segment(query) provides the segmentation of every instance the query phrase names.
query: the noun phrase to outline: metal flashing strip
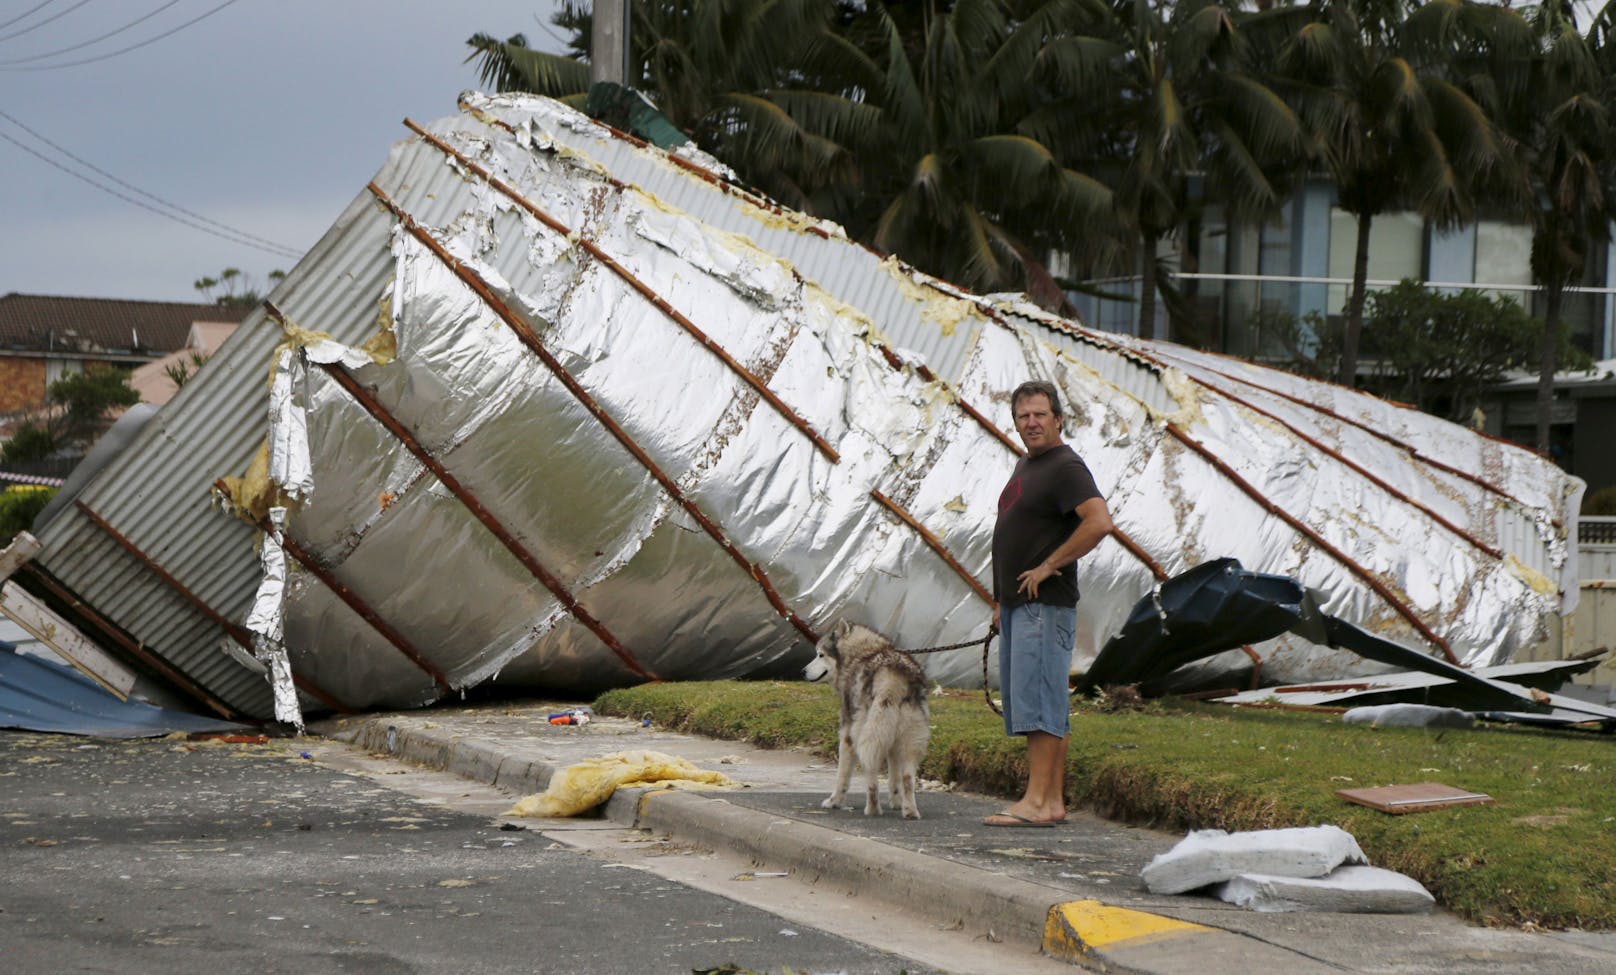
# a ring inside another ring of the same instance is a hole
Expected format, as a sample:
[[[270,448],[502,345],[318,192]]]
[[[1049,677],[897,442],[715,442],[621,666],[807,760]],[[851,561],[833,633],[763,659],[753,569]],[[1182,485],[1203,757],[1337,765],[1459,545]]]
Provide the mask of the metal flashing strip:
[[[715,356],[759,394],[781,416],[805,435],[832,462],[839,462],[839,453],[804,419],[780,399],[766,384],[738,362],[719,344],[641,280],[592,241],[583,238],[517,192],[514,188],[407,118],[404,123],[425,141],[465,167],[513,201],[552,231],[569,240],[576,240],[578,245],[617,276]],[[372,193],[381,193],[372,182]]]
[[[744,572],[758,584],[773,609],[811,643],[817,643],[819,636],[812,626],[787,605],[761,565],[748,559],[713,520],[692,501],[613,417],[608,414],[549,351],[527,323],[508,308],[476,273],[454,259],[430,233],[399,207],[374,183],[369,189],[395,216],[412,235],[430,250],[497,315],[578,401],[630,454],[680,507],[686,511]]]
[[[115,542],[133,556],[170,589],[201,614],[219,626],[236,642],[249,652],[254,648],[251,634],[242,626],[233,622],[214,609],[176,578],[144,551],[126,537],[81,499],[73,502],[75,507]],[[316,684],[294,673],[293,678],[298,688],[339,713],[350,714],[354,712]]]

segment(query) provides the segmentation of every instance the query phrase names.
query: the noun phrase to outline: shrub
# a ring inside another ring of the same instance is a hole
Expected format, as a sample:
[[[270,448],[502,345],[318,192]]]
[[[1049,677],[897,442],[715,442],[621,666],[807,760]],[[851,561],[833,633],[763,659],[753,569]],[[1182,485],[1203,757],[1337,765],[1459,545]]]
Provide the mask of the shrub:
[[[18,426],[12,437],[0,446],[0,461],[8,463],[22,463],[47,459],[56,451],[59,445],[47,426],[26,421]]]
[[[29,529],[37,515],[55,495],[57,488],[31,485],[16,485],[0,491],[0,547],[8,545],[18,532]]]

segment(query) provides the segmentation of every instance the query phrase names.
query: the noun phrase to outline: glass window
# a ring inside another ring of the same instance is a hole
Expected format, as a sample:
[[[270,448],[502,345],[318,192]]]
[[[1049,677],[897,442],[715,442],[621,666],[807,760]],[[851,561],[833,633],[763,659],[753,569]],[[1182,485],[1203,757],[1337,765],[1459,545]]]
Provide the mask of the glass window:
[[[1370,281],[1382,280],[1395,282],[1405,278],[1423,279],[1424,221],[1412,212],[1394,212],[1375,216],[1371,226],[1367,276]],[[1357,217],[1339,208],[1332,208],[1328,263],[1329,277],[1350,280],[1353,276],[1357,233]],[[1329,290],[1328,309],[1329,314],[1342,314],[1346,306],[1351,284],[1331,285]]]
[[[1511,285],[1530,286],[1532,282],[1530,263],[1532,232],[1529,226],[1482,219],[1476,223],[1476,243],[1473,281],[1480,285]],[[1488,294],[1495,297],[1509,295],[1529,306],[1528,292],[1520,289],[1486,289]]]

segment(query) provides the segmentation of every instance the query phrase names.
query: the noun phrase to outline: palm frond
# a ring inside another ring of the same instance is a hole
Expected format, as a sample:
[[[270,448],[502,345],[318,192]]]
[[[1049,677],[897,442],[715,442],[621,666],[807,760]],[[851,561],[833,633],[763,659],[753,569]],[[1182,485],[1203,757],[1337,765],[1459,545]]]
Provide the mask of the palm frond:
[[[1265,215],[1272,212],[1281,202],[1280,195],[1262,162],[1250,149],[1247,142],[1226,123],[1216,123],[1211,129],[1216,149],[1208,154],[1208,176],[1215,184],[1216,195],[1236,216]]]
[[[1052,215],[1068,225],[1084,224],[1092,231],[1098,230],[1107,233],[1116,233],[1118,229],[1113,226],[1115,198],[1112,189],[1103,182],[1088,175],[1071,169],[1062,169],[1057,176],[1057,189]]]
[[[1227,74],[1220,76],[1218,86],[1228,107],[1226,114],[1238,119],[1242,142],[1248,142],[1255,157],[1268,159],[1300,153],[1304,133],[1300,119],[1292,106],[1272,89],[1257,79],[1245,74]]]
[[[895,23],[884,10],[879,10],[878,17],[880,27],[886,38],[887,56],[881,96],[881,101],[893,125],[895,138],[914,144],[928,144],[926,117],[926,102],[903,44],[903,39]]]
[[[768,170],[790,168],[795,175],[813,180],[825,179],[845,161],[845,149],[834,141],[803,128],[790,113],[770,99],[756,94],[737,92],[724,95],[719,101],[733,111],[735,133],[727,142],[725,157],[750,177]]]
[[[972,208],[964,212],[964,234],[954,242],[958,255],[956,259],[958,279],[977,290],[997,290],[1013,286],[1013,280],[996,253],[992,224],[980,213]]]
[[[500,91],[525,91],[558,98],[587,91],[589,84],[589,69],[587,65],[569,58],[530,49],[520,33],[503,42],[487,34],[477,33],[466,42],[473,50],[466,61],[477,60],[480,83]]]
[[[1173,62],[1178,65],[1188,65],[1214,58],[1220,51],[1227,52],[1235,45],[1236,33],[1231,13],[1213,4],[1198,7],[1175,8],[1169,40]]]
[[[852,149],[875,149],[884,137],[885,113],[879,106],[849,99],[839,95],[810,90],[782,89],[764,93],[768,99],[786,113],[805,131]]]
[[[1057,38],[1040,50],[1035,67],[1036,77],[1058,91],[1077,93],[1092,93],[1097,102],[1113,96],[1118,89],[1118,74],[1113,69],[1114,63],[1126,57],[1126,49],[1114,40],[1085,36]]]
[[[1000,207],[1016,206],[1045,195],[1059,180],[1060,168],[1049,149],[1037,141],[1022,135],[1007,134],[980,137],[970,141],[961,149],[962,164],[968,166],[972,174],[973,196],[994,201]]]

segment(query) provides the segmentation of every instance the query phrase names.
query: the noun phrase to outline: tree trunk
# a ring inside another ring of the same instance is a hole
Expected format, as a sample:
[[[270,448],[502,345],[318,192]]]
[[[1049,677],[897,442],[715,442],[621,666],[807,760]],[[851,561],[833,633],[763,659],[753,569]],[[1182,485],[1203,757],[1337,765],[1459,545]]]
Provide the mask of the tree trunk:
[[[1141,272],[1141,290],[1139,320],[1139,336],[1148,339],[1155,338],[1156,274],[1156,253],[1158,238],[1147,233],[1143,238],[1143,262]]]
[[[1350,387],[1355,386],[1367,282],[1369,245],[1372,215],[1369,211],[1359,213],[1352,286],[1344,329],[1340,367],[1338,378],[1340,384]]]
[[[1537,449],[1546,455],[1550,453],[1550,433],[1554,388],[1554,376],[1557,370],[1557,358],[1563,289],[1558,281],[1544,282],[1545,312],[1544,332],[1541,339],[1535,416],[1536,422],[1535,440]]]

